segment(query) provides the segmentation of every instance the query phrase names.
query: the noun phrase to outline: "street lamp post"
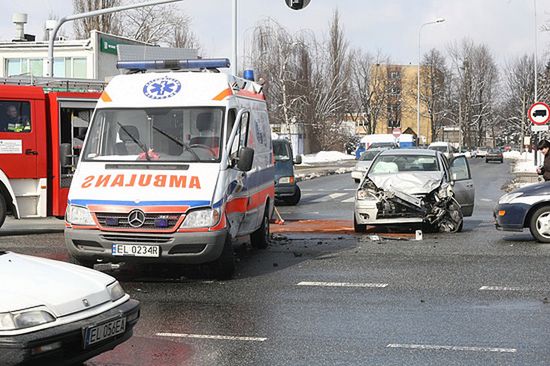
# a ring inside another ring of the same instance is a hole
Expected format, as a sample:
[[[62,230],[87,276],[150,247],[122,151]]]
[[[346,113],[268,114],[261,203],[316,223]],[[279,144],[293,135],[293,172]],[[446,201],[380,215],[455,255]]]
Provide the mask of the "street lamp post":
[[[418,38],[418,56],[417,79],[417,146],[419,145],[420,135],[420,81],[421,47],[421,32],[424,26],[434,24],[441,23],[445,21],[444,17],[436,19],[436,20],[424,23],[419,27]]]
[[[103,9],[82,13],[75,14],[63,17],[59,19],[50,36],[49,42],[47,66],[48,73],[47,77],[53,77],[54,69],[54,60],[53,56],[54,48],[54,42],[58,31],[63,24],[68,21],[96,16],[142,7],[157,5],[175,2],[183,0],[158,0],[154,1],[127,5]]]

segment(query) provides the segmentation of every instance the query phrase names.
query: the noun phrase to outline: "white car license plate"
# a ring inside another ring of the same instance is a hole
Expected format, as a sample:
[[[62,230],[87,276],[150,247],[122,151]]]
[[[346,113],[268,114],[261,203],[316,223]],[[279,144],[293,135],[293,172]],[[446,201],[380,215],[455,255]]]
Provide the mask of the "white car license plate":
[[[160,246],[148,245],[126,244],[112,244],[112,256],[126,256],[149,257],[160,257]]]
[[[98,325],[84,328],[84,348],[106,339],[111,338],[117,335],[124,333],[126,328],[126,317],[121,317],[116,319],[108,321]]]

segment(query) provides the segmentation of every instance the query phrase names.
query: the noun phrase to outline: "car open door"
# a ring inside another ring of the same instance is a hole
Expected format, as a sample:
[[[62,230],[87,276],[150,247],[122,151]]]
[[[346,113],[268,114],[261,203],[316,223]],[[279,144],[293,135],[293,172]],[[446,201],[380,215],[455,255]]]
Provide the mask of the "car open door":
[[[471,175],[470,168],[465,156],[457,156],[452,159],[450,168],[451,178],[454,184],[453,187],[456,199],[461,206],[463,214],[463,216],[471,216],[474,208],[475,189]]]

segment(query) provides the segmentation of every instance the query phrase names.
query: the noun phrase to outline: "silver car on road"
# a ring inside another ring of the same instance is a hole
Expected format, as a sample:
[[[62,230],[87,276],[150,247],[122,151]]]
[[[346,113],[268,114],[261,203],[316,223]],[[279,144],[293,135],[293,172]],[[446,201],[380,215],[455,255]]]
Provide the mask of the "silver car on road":
[[[354,219],[355,232],[365,232],[367,225],[424,224],[432,230],[454,232],[462,230],[463,216],[471,216],[473,211],[475,191],[468,162],[464,156],[456,156],[449,161],[441,152],[435,150],[402,149],[398,150],[387,150],[378,154],[359,186],[356,193]]]
[[[358,183],[360,182],[364,175],[368,170],[374,159],[380,152],[386,150],[385,148],[376,148],[367,150],[361,155],[351,173],[351,175],[355,182]]]

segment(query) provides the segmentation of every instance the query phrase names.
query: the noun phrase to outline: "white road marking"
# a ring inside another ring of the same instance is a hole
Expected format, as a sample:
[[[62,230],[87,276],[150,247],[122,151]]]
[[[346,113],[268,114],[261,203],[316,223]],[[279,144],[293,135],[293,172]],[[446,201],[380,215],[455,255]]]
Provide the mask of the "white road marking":
[[[261,337],[234,336],[212,335],[188,334],[182,333],[156,333],[156,336],[163,337],[187,338],[203,339],[226,340],[249,341],[263,342],[267,340],[267,338]]]
[[[315,203],[326,202],[330,200],[334,200],[342,196],[344,196],[348,194],[346,193],[333,193],[316,199],[309,202],[310,203]]]
[[[461,351],[488,352],[511,353],[516,353],[518,349],[512,348],[504,348],[482,347],[453,346],[434,345],[408,344],[388,344],[385,348],[403,348],[407,349],[430,350],[438,350]]]
[[[388,286],[388,284],[380,283],[360,283],[338,282],[318,282],[302,281],[297,284],[297,286],[307,286],[330,287],[349,287],[372,288],[384,288]]]
[[[483,286],[478,289],[481,291],[526,291],[529,289],[525,288],[517,287],[495,286]]]
[[[350,203],[355,202],[355,196],[353,196],[349,198],[342,201],[340,202],[345,203]]]
[[[493,200],[491,199],[483,198],[479,200],[482,200],[480,201],[489,202],[493,202]]]

